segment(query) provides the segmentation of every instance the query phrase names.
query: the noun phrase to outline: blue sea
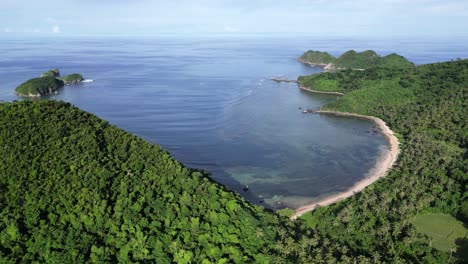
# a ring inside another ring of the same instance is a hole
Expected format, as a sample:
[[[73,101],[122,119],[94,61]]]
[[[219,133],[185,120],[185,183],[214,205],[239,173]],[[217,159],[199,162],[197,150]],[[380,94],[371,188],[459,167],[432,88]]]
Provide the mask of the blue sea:
[[[52,68],[59,68],[64,75],[77,72],[95,81],[66,87],[58,94],[44,99],[66,101],[103,119],[152,143],[161,145],[186,166],[209,171],[213,179],[238,192],[250,201],[273,209],[285,207],[296,208],[331,194],[345,190],[364,177],[374,165],[379,155],[388,150],[388,143],[382,135],[369,133],[373,125],[371,122],[354,118],[304,114],[300,108],[316,108],[336,99],[336,96],[312,94],[299,90],[296,84],[273,82],[267,78],[278,76],[294,79],[301,75],[320,73],[323,69],[298,63],[295,59],[308,49],[327,51],[337,56],[349,49],[361,50],[372,49],[383,55],[396,52],[419,64],[435,62],[468,57],[467,39],[410,40],[406,39],[324,39],[309,37],[229,36],[194,37],[163,36],[150,38],[77,38],[57,37],[28,39],[24,38],[2,38],[0,44],[0,101],[23,100],[14,95],[15,86]]]

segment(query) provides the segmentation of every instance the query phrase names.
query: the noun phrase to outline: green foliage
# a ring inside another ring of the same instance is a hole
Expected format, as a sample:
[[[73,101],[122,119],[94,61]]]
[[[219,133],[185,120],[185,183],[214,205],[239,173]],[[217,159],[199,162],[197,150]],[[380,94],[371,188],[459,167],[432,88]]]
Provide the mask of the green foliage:
[[[78,83],[82,81],[84,79],[82,75],[77,73],[73,74],[67,75],[62,78],[63,81],[68,84],[69,83]]]
[[[468,229],[464,227],[462,222],[459,221],[450,215],[445,214],[431,213],[424,213],[417,216],[411,221],[415,226],[417,231],[423,234],[428,236],[430,240],[430,244],[435,248],[440,250],[449,252],[450,250],[454,250],[457,248],[456,241],[459,239],[468,238]]]
[[[386,68],[411,68],[415,65],[409,61],[404,57],[394,53],[388,55],[383,57],[379,56],[375,51],[371,50],[364,51],[359,53],[353,50],[350,50],[342,54],[340,57],[336,58],[326,52],[315,51],[309,50],[298,59],[303,62],[319,65],[326,65],[330,63],[337,69],[367,69],[375,67]]]
[[[283,217],[288,218],[289,218],[294,215],[295,211],[289,208],[283,208],[285,209],[280,209],[276,211],[277,214]]]
[[[359,53],[353,50],[349,50],[343,54],[337,59],[336,64],[337,67],[342,68],[365,69],[365,68],[374,67],[377,63],[379,57],[375,51],[369,50]]]
[[[59,69],[52,69],[48,71],[43,73],[42,75],[41,73],[41,77],[59,77],[60,75],[60,73]]]
[[[248,262],[271,263],[278,260],[284,262],[311,262],[315,258],[323,258],[336,249],[337,245],[315,250],[323,241],[317,233],[246,202],[239,194],[225,190],[222,186],[212,181],[204,172],[187,169],[158,146],[150,144],[66,103],[50,101],[21,102],[0,104],[0,258],[0,262],[41,263],[126,262],[167,263],[175,262],[182,263],[244,263]],[[302,247],[300,241],[314,239],[314,247]]]
[[[56,93],[62,87],[66,84],[72,84],[81,82],[84,79],[82,75],[77,73],[68,75],[63,77],[59,79],[60,73],[58,69],[54,69],[46,72],[42,74],[40,78],[31,79],[20,85],[15,89],[16,93],[21,96],[28,97],[36,97],[48,95]]]
[[[412,72],[412,68],[402,68],[395,67],[391,68],[372,68],[362,71],[349,69],[336,72],[328,72],[306,76],[300,76],[298,79],[302,86],[310,88],[314,90],[332,92],[338,92],[347,93],[365,87],[372,87],[381,84],[390,85],[394,87],[398,85],[398,87],[407,88],[410,86],[415,86],[420,84],[409,74]],[[397,84],[392,84],[396,82]]]
[[[348,246],[351,251],[369,256],[378,251],[381,258],[389,262],[397,262],[404,258],[409,262],[444,263],[454,261],[455,257],[443,252],[435,253],[428,249],[429,241],[414,228],[412,219],[422,211],[430,211],[458,216],[466,223],[466,203],[468,196],[468,178],[467,173],[468,163],[466,158],[468,137],[468,114],[466,116],[468,87],[468,59],[452,62],[438,63],[403,69],[391,68],[373,68],[363,71],[350,70],[302,77],[306,81],[318,83],[320,79],[337,81],[339,88],[346,95],[328,105],[324,109],[356,113],[375,116],[384,120],[399,136],[401,144],[401,152],[396,165],[387,176],[351,198],[336,204],[318,209],[304,216],[304,223],[320,231],[323,235]],[[443,225],[450,225],[449,221]]]
[[[468,222],[468,199],[464,198],[466,199],[462,202],[459,213],[459,217],[465,221]],[[465,175],[467,174],[466,172]]]
[[[314,64],[321,65],[325,65],[330,63],[334,63],[337,59],[335,57],[326,52],[323,52],[310,50],[301,55],[299,59],[304,62]]]
[[[335,66],[338,68],[365,69],[376,67],[381,67],[386,68],[386,67],[409,68],[415,66],[402,56],[393,53],[384,57],[380,57],[375,51],[371,50],[364,51],[359,53],[353,50],[350,50],[341,55],[336,61]]]
[[[50,94],[56,93],[59,88],[63,87],[64,82],[54,77],[49,76],[49,77],[34,78],[27,81],[18,86],[15,90],[18,95],[23,96],[42,96]]]
[[[314,74],[309,76],[300,76],[298,79],[302,86],[307,87],[311,89],[316,90],[330,92],[338,92],[342,91],[338,85],[338,81],[334,79],[323,78],[325,75],[320,78],[316,78]]]
[[[380,61],[377,66],[379,67],[388,68],[411,68],[415,66],[412,62],[409,61],[404,57],[395,53],[393,53],[386,56],[382,57],[381,57]]]
[[[338,98],[338,100],[334,101],[322,108],[325,110],[331,110],[364,114],[372,114],[367,110],[377,107],[392,107],[409,103],[411,103],[415,97],[413,91],[400,87],[397,82],[393,80],[394,81],[369,81],[363,83],[363,88],[349,92],[346,96]]]

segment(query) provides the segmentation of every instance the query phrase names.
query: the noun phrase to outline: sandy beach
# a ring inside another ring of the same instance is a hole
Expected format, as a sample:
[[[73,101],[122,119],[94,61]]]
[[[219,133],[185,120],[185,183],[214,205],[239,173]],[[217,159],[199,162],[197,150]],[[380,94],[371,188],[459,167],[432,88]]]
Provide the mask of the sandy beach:
[[[312,211],[317,207],[329,205],[350,197],[356,193],[361,191],[366,187],[378,180],[380,178],[385,176],[389,170],[394,164],[397,159],[399,152],[399,144],[398,140],[394,135],[393,131],[386,125],[384,121],[378,118],[370,116],[366,116],[357,114],[331,111],[318,111],[319,114],[328,114],[340,116],[349,116],[367,119],[375,122],[382,134],[389,140],[390,146],[390,150],[381,155],[377,161],[375,167],[368,172],[367,177],[357,183],[345,192],[339,193],[302,207],[298,208],[295,213],[291,218],[293,221],[305,213]]]

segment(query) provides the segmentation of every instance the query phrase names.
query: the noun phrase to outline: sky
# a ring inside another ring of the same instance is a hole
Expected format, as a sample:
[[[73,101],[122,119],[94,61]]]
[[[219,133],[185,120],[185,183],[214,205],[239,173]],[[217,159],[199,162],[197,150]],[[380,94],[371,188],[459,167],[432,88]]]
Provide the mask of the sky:
[[[327,36],[433,36],[468,36],[468,0],[318,0],[168,0],[0,0],[0,35],[21,35],[40,36],[44,35],[83,36],[155,36],[167,34],[186,35],[230,34],[234,35],[251,34],[287,34]]]

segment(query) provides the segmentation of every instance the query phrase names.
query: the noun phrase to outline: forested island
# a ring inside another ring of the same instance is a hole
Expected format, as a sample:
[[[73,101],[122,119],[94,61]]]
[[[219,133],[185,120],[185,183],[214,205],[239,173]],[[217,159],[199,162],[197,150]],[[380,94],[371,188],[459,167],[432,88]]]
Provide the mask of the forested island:
[[[309,50],[299,57],[298,60],[303,63],[318,66],[323,66],[327,70],[357,69],[366,69],[374,67],[397,68],[403,68],[414,67],[414,64],[409,61],[404,57],[394,53],[382,57],[372,50],[368,50],[361,52],[357,52],[353,50],[347,51],[337,58],[326,52]]]
[[[15,93],[20,96],[25,97],[38,97],[50,95],[58,93],[58,90],[65,85],[76,84],[82,82],[84,79],[82,75],[77,73],[68,75],[61,77],[59,69],[53,69],[48,71],[41,74],[41,77],[31,79],[21,84],[15,89]]]
[[[413,67],[382,67],[363,70],[347,70],[300,77],[301,84],[315,90],[340,92],[344,95],[322,109],[332,111],[349,112],[378,117],[386,121],[399,138],[401,150],[397,163],[388,175],[350,198],[305,214],[294,222],[289,220],[292,210],[273,212],[247,202],[239,195],[214,182],[206,172],[187,168],[172,158],[168,152],[67,103],[52,101],[25,101],[0,104],[0,205],[0,263],[32,262],[73,263],[91,262],[228,263],[453,263],[466,259],[467,246],[466,229],[461,223],[468,223],[467,129],[466,100],[468,77],[468,59]],[[445,235],[429,233],[440,219],[453,228]]]

